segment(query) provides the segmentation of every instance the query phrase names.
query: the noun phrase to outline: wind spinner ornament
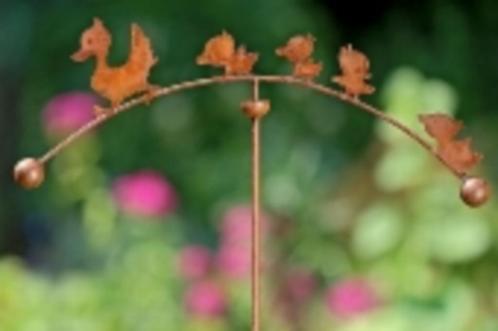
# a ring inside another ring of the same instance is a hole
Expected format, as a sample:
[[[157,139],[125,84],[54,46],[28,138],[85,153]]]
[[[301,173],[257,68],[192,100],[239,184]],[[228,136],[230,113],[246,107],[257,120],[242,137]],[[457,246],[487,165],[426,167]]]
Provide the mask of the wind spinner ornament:
[[[96,106],[94,118],[60,142],[39,158],[24,158],[14,166],[14,179],[21,186],[27,189],[37,188],[43,183],[45,176],[45,164],[84,134],[123,112],[139,104],[147,104],[160,97],[208,85],[248,82],[252,88],[252,98],[241,103],[242,112],[251,120],[252,192],[252,251],[251,255],[252,269],[251,277],[252,293],[252,331],[260,331],[260,262],[261,258],[260,243],[260,122],[270,109],[270,100],[259,99],[260,83],[275,84],[288,84],[307,88],[347,103],[380,119],[401,131],[420,145],[437,159],[461,181],[460,197],[470,207],[482,206],[491,196],[490,185],[482,178],[469,175],[469,171],[481,161],[482,155],[473,150],[470,138],[462,139],[456,137],[464,125],[446,114],[421,114],[419,118],[429,136],[435,140],[435,146],[399,121],[360,99],[360,96],[374,93],[375,88],[367,82],[371,77],[369,60],[366,55],[349,45],[342,47],[337,55],[341,74],[333,77],[331,81],[342,87],[343,91],[314,82],[321,72],[323,65],[312,57],[316,40],[310,34],[291,37],[286,44],[276,49],[276,55],[289,61],[293,67],[292,75],[260,75],[251,73],[259,57],[257,53],[247,51],[244,45],[236,47],[235,39],[225,31],[207,41],[202,52],[196,59],[197,65],[207,65],[223,69],[224,75],[183,82],[161,88],[148,82],[149,72],[158,61],[153,52],[149,38],[137,24],[132,24],[130,53],[126,63],[118,67],[110,67],[106,62],[111,42],[111,35],[100,19],[95,18],[92,25],[83,32],[80,41],[80,49],[70,57],[75,61],[81,62],[93,57],[95,61],[95,69],[91,78],[91,88],[109,102],[108,107]]]

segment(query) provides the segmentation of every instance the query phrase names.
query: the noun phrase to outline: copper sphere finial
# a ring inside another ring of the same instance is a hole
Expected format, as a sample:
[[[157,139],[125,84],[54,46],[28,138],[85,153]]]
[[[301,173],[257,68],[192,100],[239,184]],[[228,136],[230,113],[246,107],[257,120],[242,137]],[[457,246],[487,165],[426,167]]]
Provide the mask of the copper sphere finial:
[[[487,202],[491,195],[491,191],[490,186],[487,181],[479,177],[467,177],[463,179],[460,191],[460,197],[468,206],[473,207],[478,207],[482,205]]]
[[[45,177],[44,165],[37,160],[33,158],[24,158],[17,163],[14,168],[14,179],[16,183],[26,189],[34,189],[40,186],[43,182]]]

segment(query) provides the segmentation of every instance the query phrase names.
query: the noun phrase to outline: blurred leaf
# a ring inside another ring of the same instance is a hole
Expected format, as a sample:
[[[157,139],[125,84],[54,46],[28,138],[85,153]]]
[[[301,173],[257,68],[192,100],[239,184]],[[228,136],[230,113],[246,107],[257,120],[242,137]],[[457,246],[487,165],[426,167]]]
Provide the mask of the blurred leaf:
[[[489,228],[483,221],[475,217],[468,215],[453,214],[443,217],[438,217],[431,220],[427,225],[427,229],[429,236],[431,251],[434,257],[442,262],[451,263],[467,262],[477,258],[487,251],[491,243]]]
[[[82,217],[84,226],[89,240],[96,248],[101,248],[107,246],[115,233],[115,226],[117,211],[111,196],[108,192],[98,189],[89,194],[85,200]]]
[[[400,241],[403,231],[403,223],[402,216],[397,209],[393,206],[385,204],[377,204],[368,208],[358,217],[357,222],[353,231],[352,240],[352,246],[353,250],[357,256],[366,259],[371,259],[379,257],[393,249]]]
[[[407,126],[421,133],[423,132],[418,120],[418,115],[422,113],[429,113],[437,112],[451,114],[455,112],[458,103],[456,93],[452,87],[447,83],[441,80],[429,80],[423,77],[420,72],[412,68],[404,67],[393,72],[387,80],[385,88],[383,90],[382,97],[387,113]],[[402,144],[414,144],[403,133],[382,121],[377,121],[377,133],[383,141],[391,145]]]
[[[388,192],[395,192],[404,189],[408,189],[422,183],[427,177],[426,171],[430,171],[431,159],[428,154],[424,151],[416,144],[407,144],[405,145],[394,145],[385,152],[375,169],[375,178],[378,186],[382,189]]]

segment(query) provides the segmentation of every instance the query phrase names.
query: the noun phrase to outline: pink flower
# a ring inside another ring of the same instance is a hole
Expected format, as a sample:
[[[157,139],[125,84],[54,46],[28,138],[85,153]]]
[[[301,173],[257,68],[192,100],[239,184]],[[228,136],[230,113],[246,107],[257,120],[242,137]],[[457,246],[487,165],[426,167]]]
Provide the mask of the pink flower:
[[[216,264],[220,273],[230,278],[237,279],[245,278],[249,275],[251,268],[251,256],[250,245],[238,244],[230,244],[224,243],[220,248],[217,255],[216,260]]]
[[[216,264],[221,274],[235,279],[239,279],[248,276],[251,268],[251,245],[252,223],[252,209],[248,206],[241,205],[230,208],[224,215],[221,224],[221,244],[216,259]],[[261,235],[264,236],[266,232],[266,226],[268,217],[263,214],[261,216]]]
[[[195,283],[188,288],[185,294],[185,302],[186,308],[191,314],[198,315],[205,317],[217,317],[223,314],[226,308],[226,300],[223,291],[219,288],[217,284],[211,281],[201,281],[196,283]]]
[[[251,231],[252,217],[251,208],[247,206],[238,206],[230,209],[224,214],[222,221],[221,229],[222,241],[226,243],[237,243],[250,242],[251,235]]]
[[[357,316],[370,311],[379,306],[381,300],[373,288],[365,280],[359,279],[346,279],[335,284],[327,290],[326,298],[327,304],[330,311],[340,317],[345,318],[349,318]]]
[[[212,257],[210,250],[205,247],[196,245],[191,245],[183,249],[180,254],[179,269],[184,278],[189,280],[198,279],[204,277],[208,274],[211,264]]]
[[[306,300],[313,292],[316,286],[316,280],[311,271],[304,269],[296,269],[290,273],[287,277],[285,281],[285,290],[288,295],[292,299],[297,302],[302,302]]]
[[[169,182],[160,174],[156,172],[148,170],[143,170],[118,178],[113,184],[113,195],[118,205],[123,211],[132,215],[148,217],[161,217],[174,211],[177,205],[177,199],[175,191]]]
[[[243,243],[250,243],[252,228],[252,209],[248,206],[241,205],[233,207],[226,212],[223,217],[221,227],[221,231],[222,241],[229,244],[234,243],[240,244]],[[264,235],[266,231],[266,226],[268,223],[268,218],[265,214],[261,213],[262,235]]]
[[[51,99],[44,108],[43,117],[44,127],[47,134],[56,136],[65,135],[77,129],[89,121],[93,119],[93,106],[98,102],[95,96],[91,94],[83,92],[69,92],[67,93],[59,94]]]
[[[282,281],[277,284],[278,288],[277,297],[279,306],[282,310],[282,312],[290,324],[300,324],[303,311],[304,308],[314,291],[316,286],[316,280],[312,272],[304,268],[298,269],[291,270]]]

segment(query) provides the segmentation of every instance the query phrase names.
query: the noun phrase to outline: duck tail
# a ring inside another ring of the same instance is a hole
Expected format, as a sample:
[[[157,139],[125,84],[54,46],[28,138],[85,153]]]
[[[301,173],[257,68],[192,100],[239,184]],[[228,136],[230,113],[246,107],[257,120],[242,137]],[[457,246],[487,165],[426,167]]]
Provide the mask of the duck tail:
[[[137,24],[133,23],[131,29],[131,44],[130,55],[128,61],[129,64],[133,66],[141,69],[148,70],[158,62],[157,56],[156,58],[152,49],[150,40],[143,31]]]

